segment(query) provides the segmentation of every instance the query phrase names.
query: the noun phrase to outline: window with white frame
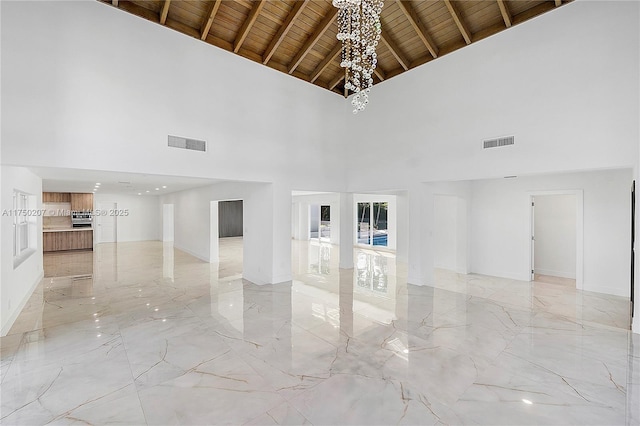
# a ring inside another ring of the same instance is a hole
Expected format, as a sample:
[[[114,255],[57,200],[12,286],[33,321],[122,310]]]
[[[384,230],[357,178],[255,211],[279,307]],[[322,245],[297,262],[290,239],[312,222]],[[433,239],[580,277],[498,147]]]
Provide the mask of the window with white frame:
[[[36,216],[29,214],[35,202],[35,197],[21,191],[14,190],[13,199],[13,239],[14,247],[13,247],[14,261],[19,262],[14,264],[15,267],[25,258],[35,249],[37,238],[36,234],[37,228]]]

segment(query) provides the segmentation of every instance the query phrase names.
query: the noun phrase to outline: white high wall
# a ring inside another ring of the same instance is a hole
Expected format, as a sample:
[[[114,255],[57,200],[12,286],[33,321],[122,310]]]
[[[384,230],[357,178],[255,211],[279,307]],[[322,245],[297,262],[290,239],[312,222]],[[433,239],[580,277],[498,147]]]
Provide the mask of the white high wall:
[[[639,135],[640,64],[639,1],[576,1],[402,74],[375,86],[370,95],[370,103],[364,112],[348,118],[358,137],[348,140],[346,157],[351,159],[348,177],[349,190],[355,192],[388,188],[410,188],[413,182],[424,182],[481,179],[517,175],[603,168],[633,167],[637,163]],[[497,149],[482,150],[482,140],[503,135],[515,135],[515,145]],[[384,168],[368,166],[383,163]]]
[[[576,279],[576,195],[543,195],[534,197],[535,203],[534,227],[535,243],[534,269],[536,274]]]
[[[98,193],[94,195],[94,205],[97,210],[99,203],[116,203],[118,210],[125,211],[126,214],[117,217],[117,242],[123,242],[153,240],[157,240],[161,239],[160,231],[162,217],[158,214],[159,200],[159,196],[135,196],[120,194],[106,194]]]
[[[616,170],[504,179],[472,181],[471,247],[471,270],[476,273],[525,280],[530,280],[530,198],[532,193],[539,191],[568,190],[582,190],[584,202],[583,244],[584,256],[584,290],[629,297],[630,283],[630,224],[631,214],[630,195],[632,176],[632,169]]]
[[[35,251],[25,260],[14,268],[13,249],[13,216],[9,214],[1,214],[1,230],[3,237],[0,241],[0,273],[1,277],[0,302],[1,336],[7,333],[43,276],[42,231],[42,217],[37,216]],[[37,201],[33,209],[38,210],[42,208],[42,180],[25,168],[2,166],[0,171],[1,179],[1,206],[2,212],[11,212],[13,208],[13,191],[17,190],[35,196]]]
[[[2,1],[2,138],[3,164],[59,167],[267,182],[294,179],[298,189],[315,189],[319,186],[341,188],[344,184],[345,170],[340,137],[347,106],[345,99],[321,88],[94,0],[36,2]],[[168,134],[206,140],[209,146],[206,153],[167,148]]]

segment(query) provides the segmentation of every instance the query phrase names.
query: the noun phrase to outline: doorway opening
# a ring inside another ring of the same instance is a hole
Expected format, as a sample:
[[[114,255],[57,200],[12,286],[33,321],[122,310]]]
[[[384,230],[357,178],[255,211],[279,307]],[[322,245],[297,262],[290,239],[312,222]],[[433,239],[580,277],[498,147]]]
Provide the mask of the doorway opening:
[[[219,279],[235,277],[241,277],[243,269],[243,246],[244,224],[244,215],[243,200],[220,200],[210,202],[210,252],[209,261],[213,264],[217,264]]]
[[[311,204],[309,207],[309,239],[316,239],[322,241],[330,241],[331,235],[331,207],[328,205],[323,205]]]
[[[361,245],[366,245],[384,247],[389,247],[388,222],[388,216],[389,206],[388,202],[357,202],[357,243]]]
[[[582,278],[583,256],[582,249],[583,229],[582,191],[555,191],[546,193],[531,194],[531,261],[530,280],[569,285],[578,289],[582,289]]]

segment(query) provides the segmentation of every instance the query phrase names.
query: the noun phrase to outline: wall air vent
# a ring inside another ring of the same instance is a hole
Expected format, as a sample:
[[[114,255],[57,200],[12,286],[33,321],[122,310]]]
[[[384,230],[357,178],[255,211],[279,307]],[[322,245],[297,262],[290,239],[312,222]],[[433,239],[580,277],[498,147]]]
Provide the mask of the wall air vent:
[[[501,147],[514,144],[514,136],[506,136],[508,137],[504,137],[493,139],[483,141],[483,148],[485,149],[492,148]]]
[[[206,152],[206,141],[192,139],[175,136],[169,135],[168,138],[168,146],[178,148]]]

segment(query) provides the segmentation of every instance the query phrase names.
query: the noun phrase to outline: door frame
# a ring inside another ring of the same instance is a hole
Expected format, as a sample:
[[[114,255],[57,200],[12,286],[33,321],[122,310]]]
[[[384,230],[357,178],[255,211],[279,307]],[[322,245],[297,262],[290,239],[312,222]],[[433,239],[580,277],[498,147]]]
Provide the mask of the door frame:
[[[631,321],[633,321],[634,314],[635,292],[635,251],[636,215],[636,190],[635,180],[633,180],[631,190],[631,259],[630,282],[630,299]]]
[[[209,256],[208,263],[219,263],[219,203],[227,201],[243,201],[243,235],[244,235],[246,220],[246,211],[244,208],[245,199],[241,197],[236,198],[228,198],[209,201]]]
[[[532,204],[535,196],[556,195],[574,195],[576,204],[576,288],[580,290],[584,289],[584,197],[583,190],[543,190],[539,191],[528,191],[528,202],[527,207],[528,217],[526,233],[527,237],[528,269],[525,276],[529,276],[531,282],[533,278],[532,270],[534,270],[534,256],[532,240],[534,227],[534,219]]]

